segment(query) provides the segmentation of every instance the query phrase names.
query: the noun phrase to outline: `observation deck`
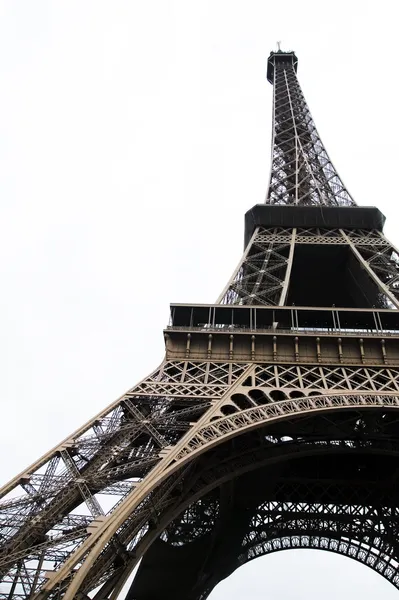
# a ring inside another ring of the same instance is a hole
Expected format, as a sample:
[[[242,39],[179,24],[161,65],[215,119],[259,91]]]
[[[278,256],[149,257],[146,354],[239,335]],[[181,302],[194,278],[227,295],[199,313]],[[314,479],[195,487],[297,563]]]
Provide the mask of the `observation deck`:
[[[211,305],[172,304],[170,322],[164,331],[167,359],[214,360],[244,362],[252,361],[260,363],[307,363],[337,365],[399,365],[399,311],[388,309],[363,309],[323,307]]]
[[[382,232],[385,221],[385,217],[377,207],[339,206],[313,206],[279,205],[257,204],[245,213],[244,249],[248,244],[256,227],[261,226],[266,227],[283,227],[287,228],[300,227],[306,228],[315,227],[327,229],[350,229],[377,230]]]
[[[294,52],[284,52],[280,50],[275,52],[271,52],[268,59],[267,68],[267,80],[273,84],[274,78],[274,70],[275,66],[278,62],[283,63],[292,63],[294,67],[295,72],[297,73],[298,59]]]

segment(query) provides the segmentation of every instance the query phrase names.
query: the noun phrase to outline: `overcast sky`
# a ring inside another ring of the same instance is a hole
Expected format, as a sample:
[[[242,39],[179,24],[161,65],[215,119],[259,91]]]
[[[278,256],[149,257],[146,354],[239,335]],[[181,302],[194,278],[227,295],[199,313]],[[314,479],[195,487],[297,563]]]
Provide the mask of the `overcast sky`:
[[[255,204],[263,202],[269,174],[272,88],[265,78],[267,56],[281,39],[283,49],[294,49],[299,57],[299,78],[324,143],[357,204],[376,205],[387,215],[386,233],[399,245],[397,228],[399,136],[397,56],[397,4],[394,0],[321,2],[301,0],[270,1],[60,0],[0,0],[0,273],[2,284],[0,299],[0,394],[2,422],[0,479],[3,483],[155,368],[163,356],[162,328],[167,324],[169,302],[214,302],[242,253],[244,212]],[[327,600],[398,598],[398,592],[373,571],[348,559],[314,551],[290,551],[253,561],[217,587],[210,599]]]

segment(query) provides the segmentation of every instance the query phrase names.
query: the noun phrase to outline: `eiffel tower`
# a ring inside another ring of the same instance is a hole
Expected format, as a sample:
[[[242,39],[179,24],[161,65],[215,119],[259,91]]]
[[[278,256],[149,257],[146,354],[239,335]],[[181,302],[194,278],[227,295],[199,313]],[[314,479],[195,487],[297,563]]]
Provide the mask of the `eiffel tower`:
[[[215,304],[172,304],[170,321],[164,332],[166,352],[160,367],[0,489],[0,599],[74,599],[117,600],[137,564],[142,560],[127,593],[128,600],[204,600],[220,581],[249,560],[269,553],[292,548],[323,549],[353,558],[375,570],[399,589],[399,488],[397,484],[399,449],[399,253],[383,235],[384,217],[377,208],[357,206],[337,173],[318,134],[297,79],[297,58],[294,52],[271,52],[266,74],[274,89],[272,157],[270,181],[265,204],[257,204],[245,214],[244,256]]]

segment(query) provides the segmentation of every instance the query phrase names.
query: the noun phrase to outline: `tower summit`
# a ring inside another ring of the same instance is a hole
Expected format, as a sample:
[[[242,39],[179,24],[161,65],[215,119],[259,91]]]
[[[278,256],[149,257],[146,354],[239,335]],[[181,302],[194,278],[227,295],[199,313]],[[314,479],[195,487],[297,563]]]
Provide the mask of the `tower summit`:
[[[245,253],[215,304],[172,304],[170,321],[165,330],[165,359],[156,370],[0,489],[0,599],[48,600],[116,600],[139,560],[143,558],[126,598],[130,600],[204,600],[221,580],[246,562],[264,554],[292,548],[324,549],[348,556],[374,569],[399,589],[399,494],[396,480],[399,449],[399,255],[383,233],[384,217],[376,207],[357,207],[330,160],[314,124],[297,79],[297,55],[279,50],[268,57],[267,78],[274,86],[272,160],[266,203],[255,205],[245,216]]]
[[[271,51],[267,64],[267,80],[274,86],[274,70],[277,63],[281,63],[294,69],[295,73],[297,73],[298,64],[298,60],[296,56],[295,52],[285,52],[280,49],[275,52]]]

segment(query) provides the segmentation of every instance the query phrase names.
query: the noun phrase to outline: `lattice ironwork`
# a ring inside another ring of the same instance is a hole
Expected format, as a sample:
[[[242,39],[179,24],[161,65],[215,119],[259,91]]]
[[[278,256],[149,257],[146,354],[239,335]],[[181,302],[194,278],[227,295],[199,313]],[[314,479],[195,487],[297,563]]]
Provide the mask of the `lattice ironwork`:
[[[335,229],[325,230],[321,228],[276,228],[268,229],[258,226],[239,264],[218,300],[221,304],[255,305],[268,305],[275,306],[287,304],[292,263],[300,246],[307,245],[315,246],[314,252],[317,253],[316,247],[323,248],[338,246],[349,249],[358,267],[366,272],[370,281],[378,290],[373,302],[365,302],[364,306],[399,307],[399,253],[378,230],[371,231]]]
[[[274,85],[272,171],[264,211],[248,235],[245,253],[218,301],[221,306],[196,306],[195,311],[180,304],[181,323],[171,324],[165,333],[167,355],[159,368],[0,489],[0,600],[115,600],[140,557],[145,556],[128,595],[128,600],[150,600],[161,597],[189,600],[205,599],[216,584],[241,564],[262,554],[290,548],[318,548],[345,554],[371,567],[399,588],[399,497],[396,492],[396,465],[399,454],[399,326],[394,313],[399,306],[399,254],[382,233],[382,214],[357,207],[334,168],[319,137],[296,77],[297,60],[293,53],[276,52],[268,60],[268,78]]]
[[[359,503],[348,503],[348,488],[342,489],[342,504],[329,504],[327,500],[315,503],[303,502],[288,502],[266,501],[256,508],[256,514],[250,519],[245,533],[240,543],[240,549],[233,568],[238,567],[253,559],[278,551],[290,549],[321,549],[344,555],[374,569],[399,589],[399,577],[394,538],[397,534],[398,509],[367,504],[367,500],[363,497]],[[213,509],[207,511],[211,522],[205,521],[205,529],[200,529],[198,521],[204,514],[196,512],[194,506],[187,509],[177,527],[172,528],[175,538],[169,538],[168,533],[164,538],[167,543],[184,544],[184,540],[193,540],[195,535],[204,535],[217,525],[219,506],[214,501],[208,505]],[[198,597],[204,600],[213,589],[216,577],[209,577]],[[362,488],[354,491],[359,495],[364,494],[368,496],[367,489]],[[307,483],[306,491],[299,489],[299,493],[306,494],[311,484]],[[288,484],[280,484],[280,488],[284,488]]]
[[[399,589],[399,579],[398,564],[392,544],[392,536],[397,534],[396,524],[399,517],[397,509],[391,511],[388,506],[384,512],[377,510],[375,506],[368,506],[363,502],[358,505],[339,505],[340,512],[330,516],[332,506],[319,503],[315,505],[288,503],[281,504],[270,502],[259,507],[258,519],[257,523],[251,522],[250,528],[243,541],[241,554],[238,559],[240,566],[253,559],[275,552],[292,549],[313,549],[329,551],[351,558],[373,569]],[[210,586],[198,596],[203,600],[208,597],[214,586],[212,581]],[[324,520],[319,519],[322,512]],[[391,527],[387,528],[387,521]]]
[[[286,231],[269,236],[263,234],[257,229],[238,267],[222,296],[219,300],[222,304],[265,305],[275,305],[282,304],[282,296],[289,272],[289,261],[292,247],[295,242],[295,229],[290,233]]]
[[[274,90],[272,164],[270,182],[266,200],[267,204],[292,204],[301,206],[322,205],[353,206],[354,202],[334,167],[320,138],[299,84],[296,74],[296,56],[291,53],[274,53],[269,61],[273,63],[273,84]]]

